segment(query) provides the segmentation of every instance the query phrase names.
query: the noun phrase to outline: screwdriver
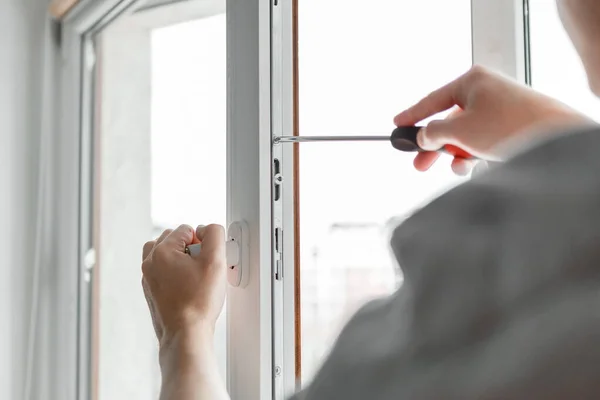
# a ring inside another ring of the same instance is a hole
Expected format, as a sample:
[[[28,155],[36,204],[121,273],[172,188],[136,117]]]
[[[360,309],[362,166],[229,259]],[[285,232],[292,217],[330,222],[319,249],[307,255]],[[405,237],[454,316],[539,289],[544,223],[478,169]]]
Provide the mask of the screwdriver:
[[[273,144],[286,143],[319,142],[328,141],[390,141],[392,146],[396,149],[403,152],[427,152],[419,146],[417,142],[417,134],[424,126],[401,126],[394,129],[391,136],[284,136],[274,137]],[[471,159],[477,159],[463,149],[453,145],[445,145],[436,151],[448,154],[458,158]]]

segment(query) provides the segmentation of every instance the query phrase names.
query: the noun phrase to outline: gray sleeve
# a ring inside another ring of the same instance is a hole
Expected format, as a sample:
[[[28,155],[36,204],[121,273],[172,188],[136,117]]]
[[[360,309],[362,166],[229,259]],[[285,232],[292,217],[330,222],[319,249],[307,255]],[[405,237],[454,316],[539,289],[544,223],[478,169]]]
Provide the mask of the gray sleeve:
[[[597,399],[600,392],[600,314],[600,148],[600,132],[596,128],[548,140],[443,195],[411,217],[395,230],[391,245],[405,278],[403,287],[390,297],[366,304],[347,324],[314,380],[292,400],[409,400],[548,399]]]
[[[372,301],[363,306],[350,320],[340,334],[329,356],[306,388],[295,396],[291,400],[306,400],[317,398],[354,399],[353,395],[345,390],[344,386],[335,384],[338,377],[337,373],[345,374],[348,367],[357,364],[364,364],[367,360],[362,357],[369,353],[376,354],[389,351],[387,347],[389,344],[382,340],[374,340],[375,326],[378,325],[377,331],[397,331],[401,326],[395,316],[389,314],[399,312],[398,304],[392,305],[393,301],[398,299],[400,292],[388,298]],[[355,378],[364,380],[364,384],[368,386],[368,377],[364,376]],[[365,351],[349,351],[349,349],[362,349],[369,349]],[[372,371],[377,373],[378,367]],[[317,392],[315,388],[319,388]]]
[[[294,395],[290,398],[288,399],[291,400],[306,400],[306,392],[307,391],[303,390]]]

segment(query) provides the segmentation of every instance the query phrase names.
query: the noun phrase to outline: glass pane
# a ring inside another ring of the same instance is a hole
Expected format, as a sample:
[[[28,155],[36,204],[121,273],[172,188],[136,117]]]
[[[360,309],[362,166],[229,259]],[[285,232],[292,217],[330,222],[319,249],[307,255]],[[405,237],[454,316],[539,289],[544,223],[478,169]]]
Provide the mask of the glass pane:
[[[306,143],[300,145],[300,208],[302,383],[309,381],[329,350],[340,329],[354,311],[368,300],[394,291],[401,281],[401,275],[391,259],[388,244],[389,231],[409,214],[429,200],[461,181],[450,172],[448,157],[444,157],[429,173],[417,173],[412,166],[413,155],[394,151],[388,143]],[[384,0],[371,4],[356,1],[338,0],[325,1],[299,0],[299,114],[301,135],[370,134],[390,134],[393,128],[392,119],[396,114],[431,91],[465,73],[472,64],[470,1],[423,0],[419,1]]]
[[[225,225],[226,213],[226,93],[225,14],[188,23],[159,29],[152,32],[152,145],[152,219],[157,226],[172,226],[183,221],[212,222]]]
[[[555,1],[539,0],[530,0],[530,32],[531,54],[532,85],[535,89],[562,101],[593,118],[600,121],[600,103],[589,89],[586,75],[579,57],[561,23]]]
[[[151,199],[153,224],[157,232],[164,227],[175,227],[182,223],[193,225],[215,223],[226,226],[226,29],[225,13],[187,23],[155,30],[152,34],[152,149],[152,190]],[[226,376],[226,320],[225,305],[216,327],[215,346],[222,378]]]
[[[160,379],[157,342],[141,287],[141,249],[144,242],[157,237],[163,230],[183,224],[225,223],[226,202],[226,91],[225,16],[221,14],[158,29],[148,29],[149,21],[140,24],[140,15],[125,16],[109,26],[99,37],[98,82],[96,97],[99,107],[96,133],[96,247],[98,255],[98,265],[95,275],[97,317],[94,329],[97,336],[95,357],[96,379],[95,392],[100,400],[145,400],[158,398]],[[225,316],[218,323],[216,345],[223,376],[225,372]]]

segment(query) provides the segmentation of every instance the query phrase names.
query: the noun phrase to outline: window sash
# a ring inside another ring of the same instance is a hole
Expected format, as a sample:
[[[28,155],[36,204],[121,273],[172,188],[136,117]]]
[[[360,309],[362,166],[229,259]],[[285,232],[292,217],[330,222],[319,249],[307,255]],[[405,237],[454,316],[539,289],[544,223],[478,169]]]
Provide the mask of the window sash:
[[[297,188],[299,168],[295,167],[299,159],[293,156],[298,152],[298,145],[292,146],[280,144],[273,146],[273,158],[280,162],[283,181],[280,186],[281,194],[279,200],[273,199],[273,229],[280,229],[282,233],[281,245],[283,249],[274,249],[275,269],[279,258],[281,271],[274,271],[272,278],[273,290],[273,327],[274,399],[284,399],[296,390],[298,369],[296,354],[299,344],[295,341],[299,334],[299,303],[295,300],[301,293],[297,290],[296,279],[299,275],[299,244],[295,237],[299,229],[297,208],[298,198]],[[271,5],[272,65],[272,137],[297,134],[298,124],[297,101],[299,87],[293,84],[298,77],[293,73],[297,68],[297,21],[293,20],[297,12],[297,1],[273,1]],[[280,272],[282,277],[277,278]]]
[[[471,0],[473,63],[488,67],[524,83],[530,83],[529,73],[528,22],[528,0],[508,0],[500,2],[492,2],[480,0]],[[290,322],[286,315],[273,314],[273,325],[282,327],[274,330],[275,335],[284,334],[285,338],[276,342],[283,342],[286,347],[279,351],[287,355],[294,349],[294,367],[293,379],[290,364],[285,364],[284,375],[288,382],[295,378],[298,387],[301,382],[301,354],[300,269],[300,233],[299,218],[301,205],[299,203],[299,177],[301,173],[298,157],[298,144],[295,143],[289,157],[284,157],[283,170],[291,169],[291,173],[286,174],[283,190],[293,201],[286,202],[282,208],[280,217],[284,222],[285,241],[291,241],[290,245],[284,246],[284,269],[287,277],[294,276],[293,290],[281,293],[275,293],[274,302],[294,302],[293,311],[288,311],[289,315],[294,314],[294,321]],[[281,63],[286,64],[286,57],[291,59],[290,72],[293,76],[287,80],[285,70],[281,78],[273,80],[274,90],[284,93],[292,92],[293,104],[288,106],[292,115],[292,122],[282,134],[298,135],[299,85],[297,48],[298,34],[298,0],[293,0],[289,9],[282,7],[279,18],[274,18],[275,24],[272,29],[276,32],[281,29],[292,37],[291,51],[280,51],[274,46],[274,60],[280,57],[285,59]],[[286,391],[294,386],[287,384]]]
[[[227,156],[230,163],[228,171],[228,221],[245,220],[249,226],[250,248],[250,282],[245,288],[228,288],[228,386],[232,400],[269,400],[273,398],[273,370],[272,281],[273,271],[271,198],[272,192],[271,131],[272,127],[271,56],[271,3],[267,0],[227,0],[227,61],[228,69]]]

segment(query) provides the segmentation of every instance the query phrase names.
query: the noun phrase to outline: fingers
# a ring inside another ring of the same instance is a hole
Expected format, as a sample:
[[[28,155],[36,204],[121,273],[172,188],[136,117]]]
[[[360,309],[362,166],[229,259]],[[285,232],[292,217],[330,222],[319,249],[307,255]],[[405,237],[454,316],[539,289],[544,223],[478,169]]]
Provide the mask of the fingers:
[[[204,225],[198,225],[196,229],[196,235],[200,242],[202,242],[206,228],[206,226]]]
[[[449,109],[456,105],[464,109],[465,100],[460,90],[462,83],[463,75],[456,80],[434,91],[413,106],[399,114],[393,119],[396,126],[414,125],[421,121],[438,113]]]
[[[199,226],[196,231],[198,238],[202,243],[202,253],[206,253],[213,254],[221,256],[225,256],[225,241],[226,241],[224,228],[219,225],[213,224],[205,227]]]
[[[203,226],[199,226],[196,232],[197,237],[202,243],[202,249],[213,249],[217,249],[225,246],[225,229],[220,225],[214,225]]]
[[[143,248],[142,261],[144,261],[150,256],[157,246],[165,247],[169,250],[184,251],[187,245],[199,242],[193,229],[193,228],[188,225],[182,225],[175,230],[167,229],[154,241],[150,241],[144,244]]]
[[[143,250],[142,261],[146,260],[151,253],[151,252],[156,244],[156,241],[150,241],[146,243],[145,243],[143,247]]]
[[[191,226],[187,225],[181,225],[176,229],[166,236],[162,244],[170,249],[183,252],[185,251],[186,246],[193,243],[195,235],[195,231]]]
[[[419,130],[417,134],[417,143],[423,150],[436,151],[445,145],[449,135],[448,121],[442,120],[437,120],[430,123],[425,127]]]
[[[152,253],[155,247],[159,244],[164,241],[164,240],[169,234],[173,232],[172,228],[167,230],[163,231],[161,235],[155,240],[146,242],[143,247],[142,261],[145,261]]]
[[[442,120],[431,121],[425,128],[419,130],[417,137],[417,142],[422,149],[433,151],[438,150],[447,144],[462,145],[461,140],[466,134],[470,132],[468,127],[469,119],[469,112],[466,111],[458,113],[453,113],[449,118]]]
[[[429,170],[438,159],[440,157],[440,153],[436,152],[424,152],[418,154],[415,158],[413,163],[416,170],[421,172],[425,172]],[[459,157],[455,157],[452,162],[451,167],[454,173],[459,176],[466,176],[471,173],[473,169],[477,163],[473,160],[469,160]]]
[[[225,234],[224,229],[221,225],[215,224],[210,225],[206,226],[201,225],[196,228],[196,234],[203,245],[203,248],[205,248],[213,243],[219,243],[225,241]]]
[[[414,160],[413,164],[415,168],[419,171],[424,172],[430,169],[430,168],[437,160],[440,157],[440,153],[436,152],[424,152],[422,153],[418,153]]]
[[[163,232],[156,240],[156,244],[159,244],[174,231],[172,229],[168,229],[164,231]]]
[[[452,162],[451,167],[454,173],[459,176],[467,176],[471,172],[474,167],[476,163],[474,161],[465,159],[463,158],[455,157]]]

